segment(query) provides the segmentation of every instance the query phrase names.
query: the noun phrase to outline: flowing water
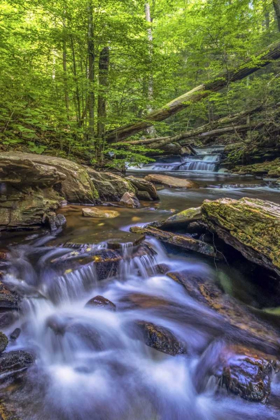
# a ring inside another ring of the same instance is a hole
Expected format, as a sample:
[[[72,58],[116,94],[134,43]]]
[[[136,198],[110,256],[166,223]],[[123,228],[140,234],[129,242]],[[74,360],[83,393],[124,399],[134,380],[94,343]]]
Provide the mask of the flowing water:
[[[191,156],[190,155],[176,156],[169,156],[165,158],[157,158],[155,163],[148,164],[142,165],[139,167],[130,167],[131,170],[159,172],[189,171],[202,172],[217,172],[221,161],[221,156],[225,146],[215,146],[217,147],[212,147],[200,149],[198,148],[194,149],[195,155]]]
[[[275,376],[272,386],[272,396],[269,404],[248,402],[219,389],[217,380],[207,373],[206,366],[215,365],[217,354],[224,345],[224,334],[235,334],[226,330],[220,316],[191,298],[182,286],[157,271],[156,266],[163,263],[172,271],[186,270],[209,278],[221,284],[227,292],[247,304],[261,310],[271,306],[270,296],[259,286],[254,284],[235,267],[230,267],[225,263],[220,264],[187,252],[181,252],[161,246],[155,239],[147,238],[143,253],[137,251],[126,234],[130,226],[165,218],[174,211],[200,205],[205,198],[213,199],[225,196],[236,198],[244,196],[264,198],[280,203],[280,194],[266,185],[256,186],[261,182],[247,177],[229,177],[212,174],[192,174],[201,188],[187,191],[166,189],[159,192],[161,200],[159,204],[147,203],[140,209],[121,209],[119,218],[99,221],[82,217],[80,207],[72,206],[63,210],[67,217],[67,227],[55,237],[44,235],[37,238],[16,234],[2,237],[2,246],[10,244],[9,272],[4,281],[24,291],[25,297],[21,306],[21,315],[18,322],[5,331],[8,335],[17,325],[23,331],[16,342],[9,344],[8,350],[25,349],[35,352],[36,362],[14,386],[2,385],[2,393],[22,420],[247,420],[280,419],[280,411],[276,402],[280,397],[279,378]],[[138,320],[151,322],[168,329],[179,339],[187,343],[188,353],[173,357],[146,346],[135,334],[135,325]],[[98,257],[92,260],[91,255],[106,255],[110,247],[106,239],[115,235],[122,244],[113,256],[119,257],[114,269],[105,274],[97,271]],[[85,305],[95,295],[102,295],[116,305],[117,311]],[[87,264],[76,265],[75,251],[81,260],[86,259]],[[68,255],[75,263],[60,264],[61,259],[67,262]],[[214,164],[207,155],[206,163]],[[247,184],[240,188],[237,183]]]

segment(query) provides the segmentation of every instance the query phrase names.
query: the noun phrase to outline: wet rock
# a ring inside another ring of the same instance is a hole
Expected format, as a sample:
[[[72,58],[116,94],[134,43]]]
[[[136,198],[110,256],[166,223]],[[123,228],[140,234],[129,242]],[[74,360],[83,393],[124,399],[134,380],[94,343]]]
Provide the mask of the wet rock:
[[[108,230],[102,233],[102,241],[107,243],[109,249],[116,249],[120,250],[125,247],[132,247],[140,244],[145,238],[145,236],[123,231],[112,230]],[[87,232],[83,235],[79,236],[75,235],[74,241],[69,241],[63,244],[64,247],[69,248],[73,248],[78,249],[82,248],[86,250],[94,247],[94,244],[100,244],[100,233],[89,233]],[[85,241],[89,241],[88,243]]]
[[[72,318],[68,316],[62,316],[55,314],[57,315],[52,315],[47,318],[46,323],[46,327],[51,329],[56,335],[64,335],[65,332],[67,327],[72,320]]]
[[[9,290],[9,289],[0,279],[0,309],[8,309],[6,308],[13,309],[17,309],[19,304],[20,298],[16,292]],[[1,315],[0,317],[0,323],[1,321]]]
[[[132,185],[136,188],[136,195],[138,199],[143,200],[154,201],[159,199],[156,188],[155,187],[152,183],[144,179],[131,176],[125,178],[130,181]]]
[[[245,348],[242,346],[231,346],[224,349],[219,358],[221,364],[220,368],[215,374],[220,380],[220,386],[225,387],[228,391],[240,396],[242,398],[250,401],[259,402],[266,402],[270,394],[272,374],[279,371],[279,362],[265,354],[261,353],[249,348]]]
[[[202,206],[203,221],[207,224],[209,228],[213,231],[224,241],[239,251],[246,259],[264,267],[274,271],[280,276],[280,256],[279,252],[280,246],[280,205],[270,202],[258,199],[243,198],[239,200],[224,198],[214,201],[205,200]]]
[[[138,199],[135,195],[136,194],[132,193],[126,192],[122,197],[120,201],[120,204],[130,208],[139,208],[141,207],[140,203]]]
[[[95,307],[104,308],[111,311],[115,311],[116,309],[116,305],[109,300],[102,296],[95,296],[95,297],[88,301],[86,305],[84,306],[89,307]]]
[[[146,321],[138,321],[137,326],[141,332],[142,338],[147,346],[151,347],[161,352],[174,356],[179,354],[183,354],[187,353],[186,346],[175,337],[171,331],[165,328]]]
[[[226,294],[214,283],[213,279],[206,277],[202,277],[193,272],[187,271],[171,272],[167,273],[168,277],[180,284],[185,288],[190,296],[214,311],[220,315],[220,325],[224,324],[224,329],[226,329],[228,336],[232,336],[237,342],[246,342],[263,352],[274,355],[279,353],[280,347],[280,343],[278,331],[272,326],[267,323],[262,319],[253,314],[247,307],[234,298]]]
[[[219,254],[216,252],[212,246],[208,244],[198,240],[196,240],[191,237],[186,235],[176,234],[168,232],[152,227],[143,228],[139,227],[132,227],[130,232],[141,234],[145,233],[146,234],[155,237],[160,240],[169,244],[177,246],[206,255],[211,257],[220,258]]]
[[[182,188],[190,189],[191,188],[198,188],[198,185],[192,181],[191,181],[184,179],[169,176],[165,175],[155,174],[149,174],[149,175],[145,177],[145,180],[152,182],[153,182],[167,186],[167,187]]]
[[[112,173],[106,172],[98,172],[90,168],[86,168],[89,174],[93,184],[98,192],[100,199],[106,201],[114,201],[119,202],[121,198],[126,192],[135,193],[136,189],[129,180],[125,179],[118,175]]]
[[[7,373],[13,373],[20,370],[25,370],[27,369],[33,364],[34,360],[34,356],[27,352],[22,350],[15,350],[17,351],[12,351],[1,354],[0,359],[0,374]]]
[[[193,222],[201,221],[202,218],[201,207],[197,207],[199,208],[190,208],[171,216],[162,222],[158,223],[157,226],[160,227],[164,228],[175,227],[182,225],[187,228],[190,223],[195,223]]]
[[[0,353],[3,353],[5,350],[8,344],[8,339],[7,337],[4,333],[0,332]]]
[[[20,335],[21,334],[21,330],[20,328],[16,328],[10,335],[10,339],[12,340],[16,340]]]
[[[19,316],[18,312],[9,310],[8,311],[0,312],[0,329],[9,327],[10,326],[17,320],[18,320]]]
[[[103,209],[97,208],[83,208],[82,211],[82,213],[84,217],[101,218],[115,218],[119,216],[120,215],[118,211],[112,210]]]
[[[64,225],[66,224],[66,220],[65,216],[61,214],[56,214],[55,212],[51,212],[46,216],[45,221],[49,226],[52,233],[56,231]]]

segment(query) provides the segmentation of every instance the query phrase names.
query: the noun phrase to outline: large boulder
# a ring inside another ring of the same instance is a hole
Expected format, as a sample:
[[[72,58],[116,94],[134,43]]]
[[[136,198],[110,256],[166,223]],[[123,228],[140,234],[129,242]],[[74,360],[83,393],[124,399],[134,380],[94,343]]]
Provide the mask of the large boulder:
[[[55,157],[24,153],[8,152],[0,155],[0,229],[36,228],[46,224],[54,230],[63,224],[61,217],[56,219],[55,212],[64,200],[75,203],[95,203],[98,198],[98,193],[94,187],[85,168],[75,163],[65,159]]]
[[[193,188],[197,188],[198,186],[195,182],[184,179],[179,178],[165,175],[157,174],[150,174],[144,178],[147,181],[152,182],[163,185],[169,187],[180,188],[184,188],[188,189]]]
[[[50,156],[22,153],[13,152],[1,153],[0,160],[0,181],[15,187],[36,187],[44,188],[56,185],[55,189],[68,201],[74,203],[92,203],[98,198],[98,194],[91,181],[86,169],[82,166],[76,163],[66,159]]]
[[[242,253],[245,258],[257,264],[274,271],[280,276],[280,205],[272,202],[265,201],[258,199],[244,198],[237,200],[226,198],[213,201],[204,201],[202,208],[203,221],[224,241]]]

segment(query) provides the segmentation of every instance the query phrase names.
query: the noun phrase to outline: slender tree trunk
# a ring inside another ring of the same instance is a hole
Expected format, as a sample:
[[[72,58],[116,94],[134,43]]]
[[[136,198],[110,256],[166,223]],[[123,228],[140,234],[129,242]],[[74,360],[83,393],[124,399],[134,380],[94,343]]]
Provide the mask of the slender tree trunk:
[[[277,23],[278,27],[279,32],[280,30],[280,0],[273,0],[273,4],[276,16]]]
[[[89,117],[89,135],[92,142],[94,141],[94,115],[95,105],[94,82],[95,77],[94,70],[95,59],[94,42],[94,36],[93,13],[93,7],[92,0],[89,0],[88,7],[88,60],[89,66],[88,70],[89,90],[89,99],[88,103]]]
[[[147,86],[148,100],[149,104],[147,108],[148,112],[152,112],[152,108],[150,104],[152,102],[153,98],[153,77],[151,69],[150,68],[149,73]],[[152,63],[152,56],[153,52],[152,51],[153,37],[152,30],[151,26],[150,26],[147,31],[148,35],[148,40],[149,56],[150,66]],[[150,4],[146,2],[145,7],[145,11],[146,21],[151,25],[152,22]],[[152,135],[154,136],[156,134],[154,126],[152,126],[147,128],[147,133],[148,135]]]
[[[157,121],[162,121],[195,103],[209,96],[214,92],[218,92],[224,88],[229,84],[243,79],[257,71],[259,69],[280,58],[280,42],[277,42],[267,47],[265,51],[255,55],[252,59],[247,60],[239,66],[236,67],[219,75],[213,80],[200,85],[188,92],[170,102],[160,109],[154,111],[146,116],[145,120],[134,123],[128,125],[107,133],[106,138],[108,142],[120,141],[153,125]]]
[[[77,68],[76,60],[75,47],[74,42],[73,35],[71,35],[71,45],[72,55],[73,67],[73,71],[75,83],[75,89],[76,107],[77,121],[78,125],[80,124],[81,116],[81,111],[80,94],[78,81]]]
[[[64,20],[63,25],[63,64],[64,84],[64,88],[65,104],[67,119],[67,120],[71,119],[69,117],[69,102],[68,83],[67,64],[67,53],[66,34],[66,25]]]
[[[110,58],[109,47],[104,47],[100,54],[99,63],[99,84],[98,107],[98,123],[97,127],[98,141],[99,143],[97,149],[97,158],[99,158],[102,165],[102,151],[104,140],[105,129],[106,107],[106,96],[108,84],[108,80],[109,64]]]

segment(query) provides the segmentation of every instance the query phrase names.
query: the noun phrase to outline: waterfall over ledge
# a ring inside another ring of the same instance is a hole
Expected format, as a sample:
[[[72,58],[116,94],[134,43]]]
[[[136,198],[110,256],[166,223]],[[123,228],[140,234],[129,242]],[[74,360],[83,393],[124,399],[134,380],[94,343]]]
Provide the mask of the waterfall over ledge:
[[[216,147],[202,148],[195,148],[196,155],[169,156],[158,158],[155,162],[148,164],[143,165],[139,167],[128,165],[128,170],[138,171],[161,172],[193,171],[198,172],[217,172],[220,166],[221,158],[224,148],[224,146],[214,146]]]

